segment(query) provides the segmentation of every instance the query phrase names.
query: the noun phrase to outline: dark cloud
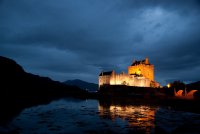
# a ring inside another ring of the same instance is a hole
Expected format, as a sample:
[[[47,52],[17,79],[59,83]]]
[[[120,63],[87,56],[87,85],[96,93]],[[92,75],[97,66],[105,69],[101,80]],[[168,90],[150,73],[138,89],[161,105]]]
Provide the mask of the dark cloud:
[[[155,64],[155,79],[163,84],[172,80],[195,81],[200,79],[196,74],[200,69],[200,64],[199,60],[200,52],[200,27],[199,23],[200,19],[200,0],[143,0],[112,0],[108,1],[104,0],[99,1],[95,0],[78,1],[70,0],[57,0],[59,1],[49,0],[42,1],[36,0],[25,0],[11,1],[1,0],[0,5],[0,54],[14,59],[22,65],[28,71],[42,75],[48,76],[56,80],[63,81],[67,79],[80,78],[87,81],[97,82],[97,76],[100,71],[114,69],[118,71],[126,71],[128,65],[130,65],[133,59],[142,59],[148,56],[153,64]]]

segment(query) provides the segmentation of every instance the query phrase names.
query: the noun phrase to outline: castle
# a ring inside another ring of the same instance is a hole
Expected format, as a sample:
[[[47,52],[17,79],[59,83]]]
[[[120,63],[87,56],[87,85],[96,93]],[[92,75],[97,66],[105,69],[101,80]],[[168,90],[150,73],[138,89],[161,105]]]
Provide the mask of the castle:
[[[103,85],[125,85],[129,86],[146,87],[157,87],[161,86],[155,81],[154,80],[154,65],[150,64],[148,58],[145,58],[145,60],[138,61],[134,60],[131,66],[128,66],[128,74],[127,74],[123,72],[119,74],[116,74],[114,70],[113,71],[105,72],[101,72],[99,76],[99,87],[101,87]]]

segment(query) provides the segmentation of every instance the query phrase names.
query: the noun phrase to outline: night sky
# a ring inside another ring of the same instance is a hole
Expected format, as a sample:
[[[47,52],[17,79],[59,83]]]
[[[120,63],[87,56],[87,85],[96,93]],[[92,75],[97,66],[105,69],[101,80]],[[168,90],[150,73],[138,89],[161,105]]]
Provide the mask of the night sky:
[[[141,60],[149,56],[149,61],[155,65],[155,79],[163,85],[174,80],[180,80],[186,82],[194,82],[200,80],[200,59],[200,1],[198,0],[112,0],[0,0],[0,55],[16,60],[19,64],[23,66],[26,71],[43,76],[48,76],[54,80],[63,81],[71,79],[81,79],[90,82],[98,82],[98,75],[102,70],[107,71],[115,69],[119,74],[122,71],[127,72],[127,67],[132,64],[133,59]]]

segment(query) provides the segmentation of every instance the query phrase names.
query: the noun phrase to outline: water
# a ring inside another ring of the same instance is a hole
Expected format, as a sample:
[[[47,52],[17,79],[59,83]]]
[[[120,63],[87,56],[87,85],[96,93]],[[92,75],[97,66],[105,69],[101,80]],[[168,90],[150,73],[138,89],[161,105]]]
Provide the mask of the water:
[[[96,100],[86,100],[64,99],[54,101],[46,105],[41,105],[25,109],[10,123],[8,128],[13,130],[22,134],[37,134],[46,133],[50,134],[65,133],[90,133],[144,133],[170,133],[174,132],[183,133],[200,133],[199,126],[200,128],[200,114],[191,113],[191,112],[176,111],[171,109],[158,106],[144,105],[136,104],[138,105],[117,104],[107,103]]]

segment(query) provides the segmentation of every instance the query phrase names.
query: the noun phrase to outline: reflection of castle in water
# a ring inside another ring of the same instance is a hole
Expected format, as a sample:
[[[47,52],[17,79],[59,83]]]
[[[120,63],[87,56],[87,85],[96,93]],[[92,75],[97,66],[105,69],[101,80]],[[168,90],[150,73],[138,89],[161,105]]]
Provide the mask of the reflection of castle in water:
[[[130,127],[130,129],[135,129],[145,133],[152,133],[150,132],[154,129],[155,113],[157,108],[156,107],[144,106],[124,106],[112,105],[108,106],[99,104],[98,108],[99,112],[99,116],[103,118],[107,118],[112,120],[113,121],[118,118],[122,119],[124,121],[128,121],[128,127]]]

